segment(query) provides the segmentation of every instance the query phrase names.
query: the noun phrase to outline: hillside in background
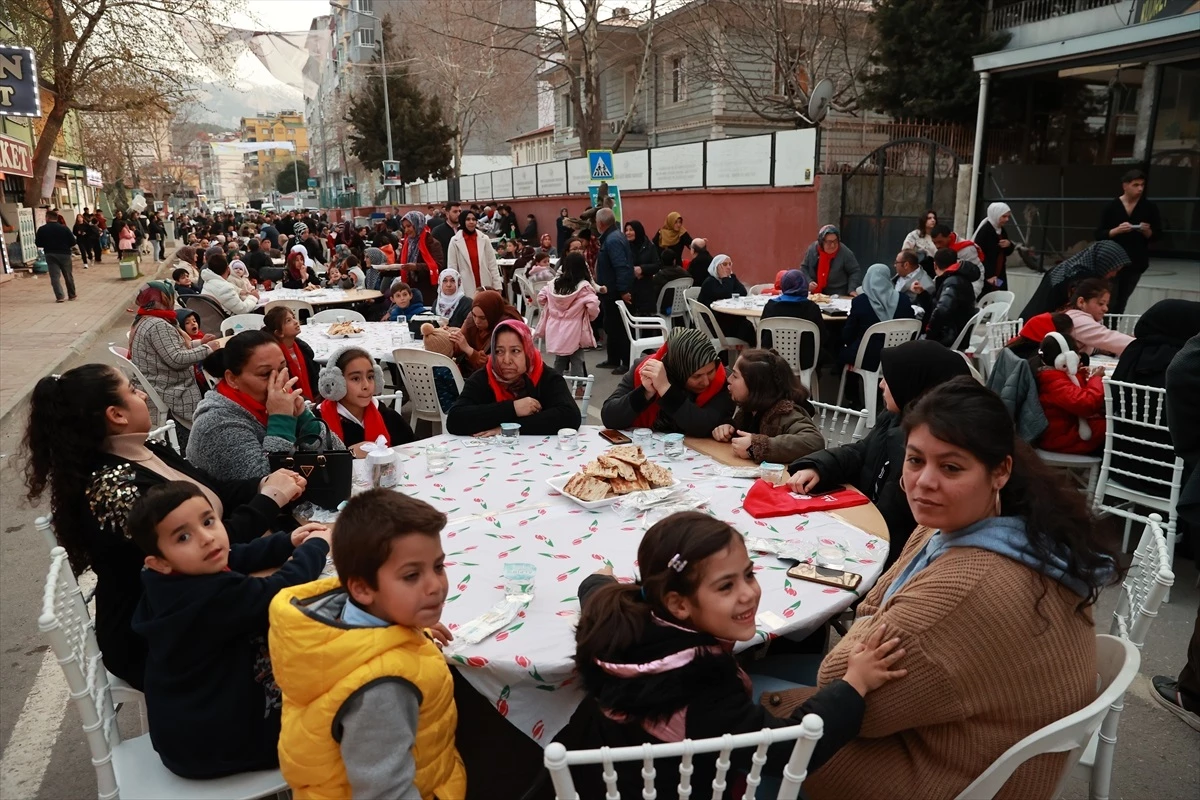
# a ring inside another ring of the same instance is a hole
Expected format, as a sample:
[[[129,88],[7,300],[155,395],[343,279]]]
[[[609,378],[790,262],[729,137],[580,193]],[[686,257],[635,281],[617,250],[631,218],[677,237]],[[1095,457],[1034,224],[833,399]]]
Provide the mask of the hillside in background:
[[[261,112],[275,112],[283,110],[303,110],[304,104],[302,93],[298,90],[282,84],[271,86],[250,86],[244,89],[213,83],[206,83],[198,87],[200,104],[196,109],[196,120],[211,123],[225,129],[236,129],[242,117],[253,116]]]

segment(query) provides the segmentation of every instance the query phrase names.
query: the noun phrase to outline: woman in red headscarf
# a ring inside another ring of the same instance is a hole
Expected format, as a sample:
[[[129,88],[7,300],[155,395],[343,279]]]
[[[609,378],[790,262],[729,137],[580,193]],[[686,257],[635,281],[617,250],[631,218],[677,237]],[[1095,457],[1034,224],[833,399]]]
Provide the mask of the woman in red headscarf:
[[[499,292],[492,290],[486,290],[477,293],[473,298],[472,309],[461,329],[451,329],[451,339],[454,344],[456,357],[465,376],[481,368],[486,364],[492,340],[493,329],[503,320],[523,321],[520,312],[505,300]]]
[[[522,435],[552,435],[562,428],[578,428],[581,420],[579,409],[567,384],[560,374],[545,364],[533,341],[529,328],[520,320],[503,320],[493,328],[490,354],[485,368],[477,371],[466,381],[458,400],[448,412],[446,426],[449,433],[456,435],[470,435],[497,430],[502,423],[520,423]]]

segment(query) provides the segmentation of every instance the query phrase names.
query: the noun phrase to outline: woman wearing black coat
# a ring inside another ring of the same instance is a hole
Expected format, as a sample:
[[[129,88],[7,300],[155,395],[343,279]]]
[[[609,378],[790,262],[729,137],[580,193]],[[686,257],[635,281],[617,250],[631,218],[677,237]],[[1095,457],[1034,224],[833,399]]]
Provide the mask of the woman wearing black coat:
[[[904,411],[923,393],[957,376],[970,374],[966,361],[957,353],[935,342],[919,340],[884,350],[882,356],[883,386],[886,408],[864,439],[841,446],[813,453],[789,465],[789,485],[793,491],[809,494],[825,492],[847,484],[859,489],[877,506],[887,525],[889,536],[889,551],[885,569],[895,562],[916,525],[900,480],[905,459],[906,435],[901,426]]]
[[[713,258],[708,270],[709,276],[701,287],[697,300],[702,304],[711,308],[712,303],[719,300],[731,299],[734,295],[745,296],[748,291],[733,272],[733,263],[729,256],[722,253]],[[735,337],[751,343],[755,340],[755,330],[752,322],[744,317],[714,311],[714,316],[722,331],[728,337]]]
[[[1005,226],[1011,219],[1011,209],[1007,204],[997,202],[989,205],[986,218],[981,222],[974,235],[973,240],[980,254],[984,269],[985,284],[982,293],[1006,288],[1006,275],[1005,266],[1007,258],[1014,250],[1015,246],[1009,238]]]
[[[653,279],[661,267],[660,251],[646,235],[643,224],[636,220],[631,220],[624,224],[624,234],[628,242],[633,257],[634,273],[634,281],[631,291],[634,313],[638,315],[652,315],[658,312],[654,307],[661,287]]]

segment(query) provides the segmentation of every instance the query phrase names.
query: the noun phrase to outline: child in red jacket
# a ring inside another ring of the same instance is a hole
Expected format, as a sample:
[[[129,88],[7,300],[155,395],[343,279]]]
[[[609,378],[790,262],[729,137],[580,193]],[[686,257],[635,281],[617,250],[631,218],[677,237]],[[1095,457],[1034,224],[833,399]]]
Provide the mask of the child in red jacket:
[[[1086,366],[1081,366],[1080,357],[1067,337],[1056,331],[1045,335],[1036,358],[1032,360],[1038,384],[1039,399],[1049,423],[1037,444],[1042,449],[1057,453],[1089,455],[1103,448],[1105,435],[1104,394],[1102,381],[1103,367],[1092,374]]]

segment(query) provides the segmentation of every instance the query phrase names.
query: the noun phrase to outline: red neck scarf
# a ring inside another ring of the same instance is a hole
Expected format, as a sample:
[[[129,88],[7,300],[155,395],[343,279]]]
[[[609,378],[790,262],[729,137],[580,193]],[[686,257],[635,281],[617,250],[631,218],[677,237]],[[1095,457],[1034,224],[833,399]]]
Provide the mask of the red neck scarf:
[[[818,244],[819,257],[816,280],[817,288],[817,292],[824,292],[830,273],[832,260],[837,256],[840,251],[840,240],[838,246],[833,253],[828,253],[822,244]]]
[[[726,378],[726,372],[724,366],[717,361],[714,376],[708,387],[696,398],[695,403],[698,407],[703,407],[714,397],[725,388]],[[634,422],[635,427],[652,427],[659,413],[659,402],[656,396],[648,406],[639,413]],[[667,353],[667,347],[665,343],[659,350],[639,364],[634,371],[634,387],[641,387],[640,375],[642,367],[651,360],[663,361]]]
[[[487,374],[489,385],[498,403],[518,399],[512,389],[515,385],[519,388],[523,378],[527,386],[536,387],[539,383],[543,373],[544,363],[539,350],[534,346],[531,334],[523,322],[506,320],[497,324],[492,332],[493,353],[498,333],[509,331],[515,333],[521,338],[527,364],[526,374],[509,384],[502,383],[496,378],[495,363],[495,355],[489,355],[487,366]]]
[[[258,401],[241,391],[229,385],[223,378],[215,386],[217,392],[236,403],[245,410],[252,414],[259,423],[265,427],[268,421],[268,416],[265,404]]]
[[[298,345],[294,342],[289,346],[280,341],[280,346],[284,353],[289,367],[289,371],[292,376],[298,378],[297,385],[300,389],[304,398],[310,401],[314,401],[306,360]]]
[[[365,410],[363,422],[364,435],[363,442],[375,442],[380,436],[384,437],[387,444],[391,445],[390,437],[385,422],[376,402],[372,402]],[[349,446],[358,442],[348,443],[343,432],[342,418],[338,410],[338,402],[330,400],[324,400],[320,405],[320,416],[329,428],[331,432]]]
[[[177,316],[175,311],[166,309],[155,309],[139,308],[137,311],[137,317],[155,317],[167,320],[173,323],[177,324]]]
[[[439,269],[437,260],[433,257],[428,245],[429,230],[427,226],[417,238],[417,249],[429,272],[431,285],[437,286]],[[410,253],[410,239],[405,237],[399,263],[404,264],[415,263],[416,251]]]
[[[464,227],[463,235],[477,289],[482,287],[480,267],[480,259],[478,249],[478,239],[476,231],[467,231]]]
[[[976,245],[973,241],[966,239],[959,239],[956,233],[951,233],[950,238],[950,247],[957,253],[968,247],[975,247]]]

